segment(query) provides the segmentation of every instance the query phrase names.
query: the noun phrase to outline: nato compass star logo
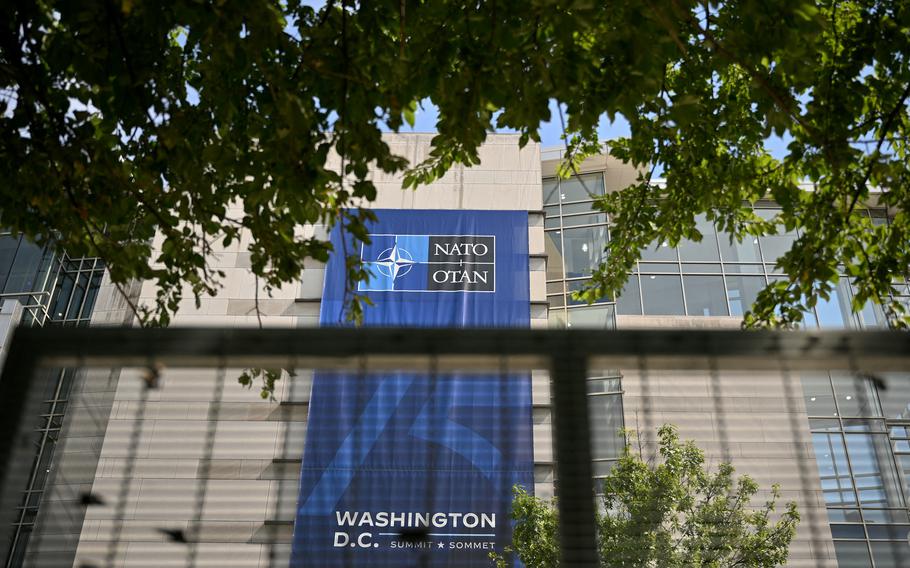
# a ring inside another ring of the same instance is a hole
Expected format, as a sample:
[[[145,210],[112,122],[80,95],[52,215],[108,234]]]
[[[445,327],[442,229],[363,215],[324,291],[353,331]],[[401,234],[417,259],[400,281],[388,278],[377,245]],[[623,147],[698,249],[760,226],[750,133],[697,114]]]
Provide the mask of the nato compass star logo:
[[[416,263],[411,253],[396,245],[381,252],[374,264],[382,275],[391,278],[392,282],[408,274]]]

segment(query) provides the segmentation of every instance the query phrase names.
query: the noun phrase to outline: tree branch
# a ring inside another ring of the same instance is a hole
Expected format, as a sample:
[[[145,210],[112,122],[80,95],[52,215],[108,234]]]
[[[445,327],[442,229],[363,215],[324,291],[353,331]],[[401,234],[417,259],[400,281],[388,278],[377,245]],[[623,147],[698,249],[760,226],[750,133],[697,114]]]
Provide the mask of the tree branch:
[[[871,176],[876,161],[880,154],[882,147],[887,136],[892,123],[896,118],[899,113],[900,109],[904,107],[907,100],[910,95],[910,83],[908,83],[905,88],[899,100],[888,115],[880,130],[880,133],[877,141],[876,148],[869,157],[869,163],[861,182],[855,189],[852,201],[846,212],[846,217],[849,218],[858,202],[861,196],[866,190],[866,186]]]
[[[777,92],[765,76],[758,73],[739,58],[718,40],[709,29],[703,28],[695,17],[686,9],[679,4],[679,0],[670,0],[678,15],[684,17],[708,42],[719,53],[748,73],[750,77],[759,85],[781,110],[786,113],[812,137],[817,137],[817,130],[811,125],[803,121],[799,114],[795,111],[792,103],[786,100],[785,96]]]

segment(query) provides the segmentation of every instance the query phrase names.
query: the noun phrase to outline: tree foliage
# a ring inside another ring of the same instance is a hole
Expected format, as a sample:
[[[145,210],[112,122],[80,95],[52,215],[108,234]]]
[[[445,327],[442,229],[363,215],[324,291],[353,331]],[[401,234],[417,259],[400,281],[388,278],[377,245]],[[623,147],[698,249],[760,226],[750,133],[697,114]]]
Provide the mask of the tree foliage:
[[[627,445],[621,457],[605,480],[597,520],[600,565],[604,567],[719,568],[747,567],[766,568],[784,565],[799,519],[796,503],[789,503],[774,521],[780,488],[773,486],[770,500],[759,508],[752,508],[751,503],[759,486],[747,475],[736,478],[733,466],[723,462],[714,473],[706,471],[704,454],[691,441],[681,442],[673,426],[665,425],[659,429],[659,464],[646,463]],[[518,557],[527,568],[553,568],[558,566],[558,520],[554,501],[548,503],[515,486],[512,516],[514,522],[513,545],[502,555],[494,553],[490,555],[498,568],[507,568],[512,557]]]
[[[906,276],[910,252],[907,128],[910,87],[910,5],[900,0],[634,1],[611,3],[542,0],[329,2],[317,9],[296,0],[172,0],[8,1],[0,7],[0,224],[39,240],[51,238],[72,254],[104,256],[115,283],[147,278],[158,283],[158,301],[141,313],[148,322],[167,323],[183,295],[216,294],[222,276],[206,263],[214,243],[232,244],[247,230],[253,270],[269,288],[298,279],[305,258],[326,259],[331,247],[323,239],[301,237],[297,227],[305,223],[342,224],[351,242],[365,238],[369,203],[376,195],[368,171],[404,172],[408,188],[435,180],[454,164],[477,164],[478,148],[491,128],[515,129],[525,142],[538,139],[539,124],[551,119],[550,101],[558,101],[567,118],[566,170],[607,142],[610,154],[643,169],[641,179],[597,203],[615,222],[608,264],[597,271],[585,299],[618,292],[641,248],[654,241],[699,240],[694,217],[701,213],[739,239],[784,229],[803,234],[780,263],[788,277],[765,290],[747,323],[791,325],[845,274],[857,288],[854,308],[875,301],[906,325],[905,307],[893,300],[895,278]],[[438,132],[428,161],[411,165],[381,140],[382,129],[399,130],[427,99],[439,108]],[[596,128],[603,115],[628,119],[632,136],[598,141]],[[872,201],[895,214],[890,225],[875,225],[855,214]],[[778,220],[757,219],[748,205],[769,197],[784,208]],[[773,159],[763,147],[772,134],[790,141],[785,159]],[[654,166],[662,169],[666,184],[649,183]],[[355,260],[348,267],[352,282],[365,276]],[[342,172],[329,166],[332,154],[341,156]],[[363,307],[354,297],[353,316]]]

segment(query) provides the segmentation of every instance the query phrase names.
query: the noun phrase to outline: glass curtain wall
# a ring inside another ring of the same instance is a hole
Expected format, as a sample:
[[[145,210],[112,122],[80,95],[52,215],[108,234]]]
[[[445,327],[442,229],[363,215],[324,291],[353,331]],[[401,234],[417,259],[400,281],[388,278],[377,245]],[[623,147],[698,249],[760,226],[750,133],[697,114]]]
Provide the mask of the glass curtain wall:
[[[780,234],[760,237],[749,237],[738,243],[726,232],[718,231],[703,215],[697,216],[697,228],[703,236],[701,241],[684,240],[675,248],[664,242],[656,242],[643,252],[622,293],[616,300],[601,298],[592,307],[571,298],[571,293],[582,288],[596,266],[606,259],[604,249],[609,240],[609,224],[606,215],[591,209],[593,198],[603,194],[604,182],[602,173],[584,175],[569,180],[547,179],[543,180],[546,242],[548,258],[547,289],[552,327],[614,327],[614,315],[697,316],[742,316],[769,282],[787,277],[775,267],[777,259],[785,253],[799,236],[798,232],[781,230]],[[854,292],[845,273],[828,300],[821,300],[806,316],[804,327],[841,328],[879,327],[887,324],[880,307],[869,305],[860,314],[853,314],[850,307]],[[756,215],[768,219],[774,218],[781,210],[770,203],[755,206]],[[883,214],[877,211],[867,212],[877,224],[887,222]],[[910,286],[903,281],[895,285],[906,296],[910,296]],[[583,313],[586,311],[597,313],[599,317]]]
[[[909,376],[857,377],[852,373],[833,373],[802,374],[802,381],[816,459],[839,566],[889,568],[910,565],[910,552],[907,542],[910,525],[907,506],[910,493],[907,474],[910,455],[910,423],[907,410],[910,399]],[[889,386],[886,391],[876,384]]]
[[[585,285],[594,269],[606,258],[604,251],[609,238],[606,215],[592,210],[593,199],[603,195],[605,186],[603,172],[573,177],[567,180],[545,179],[543,185],[545,220],[545,244],[547,256],[547,293],[550,323],[554,327],[563,327],[611,329],[615,327],[615,305],[611,299],[603,298],[591,305],[572,299],[571,294]]]
[[[742,316],[769,282],[787,278],[775,265],[778,258],[787,252],[800,233],[781,229],[777,235],[747,238],[740,242],[719,231],[703,215],[696,219],[702,241],[683,241],[676,247],[657,241],[644,251],[619,298],[603,298],[591,305],[571,299],[572,292],[582,288],[596,266],[606,258],[603,251],[610,238],[609,218],[591,209],[593,199],[604,193],[604,179],[602,171],[564,180],[543,179],[546,244],[548,257],[547,290],[551,327],[614,328],[616,315],[711,316]],[[845,374],[821,374],[802,377],[816,458],[840,566],[844,567],[910,567],[908,500],[910,496],[910,385],[910,376],[884,382]],[[877,328],[889,325],[880,307],[869,305],[856,315],[850,309],[854,291],[845,274],[827,301],[822,299],[806,316],[803,328]],[[622,446],[602,438],[607,431],[622,420],[621,391],[616,378],[617,406],[601,402],[593,405],[595,453],[609,454]],[[770,202],[755,205],[755,214],[768,220],[781,210]],[[910,305],[910,283],[896,281],[897,297]],[[862,211],[876,224],[889,222],[883,210]],[[609,458],[594,467],[600,475],[609,470]]]
[[[23,306],[23,320],[19,325],[56,325],[77,326],[88,325],[104,272],[104,265],[100,258],[71,259],[66,255],[56,255],[49,247],[40,247],[21,236],[7,233],[0,233],[0,289],[4,300],[19,301]],[[56,381],[52,381],[44,400],[40,423],[33,436],[34,459],[29,480],[17,510],[14,536],[4,565],[8,567],[20,566],[38,511],[46,481],[52,469],[54,451],[67,405],[73,378],[72,371],[60,371]]]
[[[595,267],[605,259],[604,250],[609,237],[606,215],[592,210],[593,199],[604,194],[604,178],[601,172],[564,180],[550,179],[543,181],[543,195],[545,215],[545,244],[547,256],[547,291],[550,325],[556,327],[615,329],[615,306],[611,299],[604,298],[591,305],[571,299],[571,294],[584,286]],[[626,440],[621,433],[623,422],[621,376],[614,370],[591,370],[589,374],[588,389],[591,426],[593,467],[596,493],[602,490],[602,479],[607,476],[622,452]]]

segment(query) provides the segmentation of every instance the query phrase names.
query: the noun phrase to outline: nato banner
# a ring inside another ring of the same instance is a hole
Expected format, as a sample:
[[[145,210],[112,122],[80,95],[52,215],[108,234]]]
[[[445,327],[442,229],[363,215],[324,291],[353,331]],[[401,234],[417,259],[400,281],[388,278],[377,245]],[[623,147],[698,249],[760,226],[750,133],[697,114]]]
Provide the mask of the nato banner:
[[[490,566],[489,553],[500,550],[511,541],[511,487],[517,483],[533,491],[531,378],[526,374],[455,375],[432,372],[371,373],[366,369],[358,373],[316,372],[311,396],[291,559],[291,566],[455,567]],[[378,221],[370,226],[371,242],[345,252],[359,256],[371,276],[358,289],[375,303],[365,311],[365,325],[421,327],[529,327],[528,212],[408,210],[377,210]],[[321,325],[343,325],[346,294],[344,240],[337,230],[331,235],[335,252],[327,265],[320,315]]]

